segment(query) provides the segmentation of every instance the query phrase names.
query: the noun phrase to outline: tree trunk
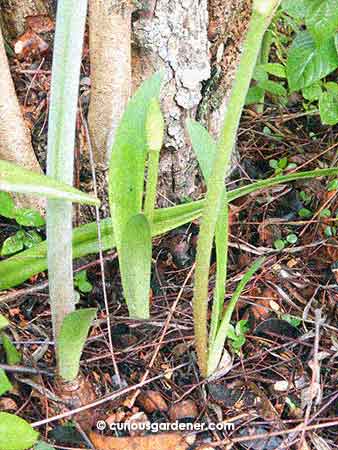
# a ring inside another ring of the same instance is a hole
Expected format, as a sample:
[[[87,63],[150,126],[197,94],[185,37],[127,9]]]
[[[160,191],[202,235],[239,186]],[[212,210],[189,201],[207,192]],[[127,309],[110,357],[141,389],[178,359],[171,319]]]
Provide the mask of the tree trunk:
[[[146,15],[140,13],[133,23],[133,82],[136,86],[153,71],[160,69],[164,70],[166,81],[162,96],[162,105],[167,125],[164,149],[161,154],[158,203],[162,206],[167,206],[172,202],[177,202],[189,197],[195,198],[200,196],[202,185],[195,157],[185,129],[185,121],[187,117],[197,118],[217,138],[219,134],[235,71],[239,60],[241,45],[247,26],[250,13],[250,0],[156,0],[152,11]]]

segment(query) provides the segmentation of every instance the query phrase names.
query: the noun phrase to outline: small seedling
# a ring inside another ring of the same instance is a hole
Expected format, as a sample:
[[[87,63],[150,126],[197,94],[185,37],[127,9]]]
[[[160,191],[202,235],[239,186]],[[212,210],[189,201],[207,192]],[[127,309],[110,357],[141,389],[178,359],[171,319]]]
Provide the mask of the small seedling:
[[[88,271],[84,270],[75,274],[74,279],[74,287],[76,287],[80,292],[84,293],[88,293],[92,291],[93,287],[93,286],[89,281],[87,276],[87,272]]]
[[[299,217],[301,217],[303,219],[308,219],[312,217],[313,215],[312,211],[307,208],[301,208],[298,212]]]
[[[298,238],[296,234],[292,233],[291,233],[287,235],[285,239],[278,239],[274,241],[274,246],[276,250],[283,250],[287,245],[291,244],[295,244],[298,242]]]
[[[269,162],[270,167],[274,169],[275,173],[275,175],[280,175],[285,171],[291,170],[296,168],[298,166],[294,163],[288,163],[288,161],[287,157],[285,157],[278,160],[272,159]]]
[[[249,331],[248,321],[246,320],[239,320],[234,327],[232,324],[229,324],[227,336],[230,340],[230,345],[232,349],[236,354],[240,354],[240,351],[244,344],[245,344],[246,340],[245,334]]]

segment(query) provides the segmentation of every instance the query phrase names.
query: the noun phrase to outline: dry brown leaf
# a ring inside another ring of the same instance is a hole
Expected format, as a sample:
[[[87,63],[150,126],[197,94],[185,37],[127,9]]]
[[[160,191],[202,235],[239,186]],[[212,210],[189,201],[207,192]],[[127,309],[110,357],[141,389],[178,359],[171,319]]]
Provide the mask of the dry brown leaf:
[[[52,31],[54,28],[54,22],[49,16],[45,15],[37,15],[33,16],[28,16],[25,18],[26,22],[26,27],[31,29],[32,30],[37,33],[42,33]]]
[[[90,432],[89,437],[97,450],[175,450],[186,450],[190,447],[184,436],[178,433],[166,433],[136,437],[122,437],[122,438],[102,436],[94,432]]]
[[[169,412],[169,416],[171,421],[174,422],[181,419],[186,418],[194,418],[198,416],[198,410],[197,406],[195,402],[191,400],[185,400],[173,405],[170,409]]]
[[[28,57],[39,55],[46,52],[49,48],[48,44],[33,31],[28,29],[24,34],[19,37],[15,43],[14,48],[16,55],[20,58],[24,59]]]
[[[15,401],[10,398],[5,397],[0,399],[0,411],[14,411],[17,409],[17,405]]]
[[[168,405],[159,392],[150,390],[140,393],[137,399],[137,402],[140,407],[142,407],[145,412],[150,414],[156,411],[168,411]]]

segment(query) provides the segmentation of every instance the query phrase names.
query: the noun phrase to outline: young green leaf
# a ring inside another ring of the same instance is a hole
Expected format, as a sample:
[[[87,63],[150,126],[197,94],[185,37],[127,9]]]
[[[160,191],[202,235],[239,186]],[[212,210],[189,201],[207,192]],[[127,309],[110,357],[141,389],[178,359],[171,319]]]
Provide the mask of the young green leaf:
[[[207,184],[211,173],[213,162],[217,151],[217,147],[215,142],[206,129],[199,123],[192,119],[188,119],[186,123],[187,128],[192,144],[193,149],[195,153],[200,167]]]
[[[123,289],[128,307],[130,317],[141,319],[149,319],[149,292],[151,269],[151,254],[152,250],[150,225],[146,217],[142,213],[134,216],[130,219],[125,227],[123,232],[120,253],[120,267],[123,283]]]
[[[11,341],[6,334],[2,333],[1,336],[2,342],[6,355],[6,359],[8,364],[10,365],[14,365],[18,364],[21,360],[21,356],[19,352],[17,350],[15,346]]]
[[[0,412],[0,446],[1,450],[25,450],[33,446],[38,439],[39,433],[34,430],[30,425],[30,424],[23,419],[15,415],[4,412]]]
[[[324,41],[331,38],[335,33],[338,27],[338,0],[312,0],[308,2],[309,6],[306,15],[306,25],[309,31],[320,44]]]
[[[32,172],[7,161],[0,160],[0,191],[13,192],[34,195],[54,199],[61,199],[76,203],[94,205],[100,205],[100,201],[96,198],[90,195],[84,193],[64,183],[59,182],[47,176]]]
[[[24,248],[24,243],[22,237],[22,236],[18,231],[16,234],[7,238],[4,242],[1,249],[1,256],[7,256],[12,255],[18,252]]]
[[[13,200],[11,196],[6,192],[0,192],[0,216],[6,217],[11,219],[15,217],[15,205]]]
[[[338,124],[338,94],[331,90],[332,91],[322,92],[319,101],[319,107],[320,117],[323,124],[332,126]]]
[[[259,258],[253,263],[249,269],[244,275],[241,280],[238,284],[235,291],[232,296],[227,306],[218,329],[214,342],[210,345],[208,357],[208,363],[207,368],[208,376],[215,372],[221,359],[228,330],[233,312],[242,292],[256,271],[260,268],[264,261],[264,258]]]
[[[20,225],[28,227],[42,227],[45,225],[45,221],[38,211],[32,209],[26,208],[21,208],[17,210],[15,217],[16,222]]]
[[[1,367],[0,369],[0,397],[4,394],[12,389],[12,385],[7,376],[5,372]]]
[[[59,374],[64,381],[72,381],[76,378],[78,374],[81,355],[88,333],[89,329],[96,314],[96,309],[92,308],[75,311],[67,315],[64,320],[61,327],[58,340],[57,357],[59,368]]]
[[[282,239],[279,239],[275,240],[273,244],[276,250],[283,250],[285,247],[285,241]]]
[[[322,92],[321,82],[316,82],[307,87],[303,88],[302,92],[303,96],[306,100],[313,101],[317,100],[319,99]]]
[[[247,94],[245,102],[245,105],[251,105],[260,103],[265,92],[263,88],[257,85],[250,87]]]
[[[267,80],[259,83],[259,87],[268,92],[274,95],[279,96],[287,96],[287,91],[283,85],[277,82],[271,80]]]
[[[338,57],[334,43],[333,38],[324,42],[318,47],[308,31],[303,31],[298,34],[294,40],[288,52],[287,65],[287,75],[289,84],[291,91],[296,91],[312,84],[326,76],[338,67]]]
[[[123,231],[130,218],[142,212],[142,203],[144,187],[144,180],[145,164],[148,148],[146,126],[149,103],[153,98],[159,98],[161,82],[161,76],[157,73],[151,78],[145,81],[128,103],[127,107],[117,131],[111,154],[109,177],[109,201],[115,236],[118,251],[120,254]]]
[[[88,281],[87,275],[87,271],[83,270],[75,274],[74,279],[74,286],[78,288],[82,293],[87,293],[91,292],[93,288],[92,284]]]
[[[268,73],[279,78],[286,78],[286,72],[285,68],[282,64],[276,63],[266,63],[264,64],[260,64],[259,67],[260,67]]]

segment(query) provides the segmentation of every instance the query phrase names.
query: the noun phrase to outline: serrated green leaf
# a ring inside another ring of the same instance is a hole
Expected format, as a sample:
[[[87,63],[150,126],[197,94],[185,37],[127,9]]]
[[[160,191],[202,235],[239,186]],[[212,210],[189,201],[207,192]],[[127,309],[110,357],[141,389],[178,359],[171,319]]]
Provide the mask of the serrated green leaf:
[[[307,0],[283,0],[281,4],[281,6],[284,12],[297,19],[304,19],[307,13],[309,1]]]
[[[206,129],[199,123],[192,119],[188,119],[186,123],[187,129],[192,143],[193,149],[195,153],[204,178],[207,184],[210,176],[215,155],[216,155],[217,147],[215,142],[210,135]]]
[[[144,82],[129,102],[117,131],[111,154],[109,177],[109,198],[110,206],[118,252],[120,251],[123,230],[130,219],[135,215],[141,213],[144,187],[144,180],[145,164],[147,153],[146,121],[148,112],[149,102],[154,98],[159,98],[162,76],[158,73],[151,78]]]
[[[0,368],[0,396],[1,396],[12,389],[12,385],[7,376],[4,370]]]
[[[249,88],[246,99],[245,104],[247,105],[251,105],[259,103],[262,101],[262,96],[263,98],[265,90],[257,85]]]
[[[306,14],[306,25],[308,29],[314,38],[321,44],[324,40],[330,39],[335,33],[338,27],[338,0],[311,0]]]
[[[8,326],[9,324],[8,320],[1,314],[0,315],[0,330]]]
[[[38,211],[28,208],[21,208],[16,211],[15,219],[17,223],[23,226],[30,227],[41,227],[45,225],[45,221]]]
[[[286,78],[286,72],[285,68],[282,64],[276,63],[265,63],[267,64],[262,64],[258,67],[261,67],[263,70],[272,75],[281,78]]]
[[[324,42],[318,47],[309,32],[303,31],[298,34],[294,40],[288,52],[287,65],[287,75],[289,84],[291,91],[296,91],[312,84],[326,76],[338,67],[338,56],[332,38]]]
[[[122,278],[124,280],[123,289],[124,295],[127,303],[130,317],[144,319],[149,319],[149,291],[151,271],[151,256],[152,250],[150,225],[144,214],[137,214],[129,220],[123,231],[119,261]]]
[[[33,172],[25,169],[7,161],[0,160],[0,191],[23,193],[24,194],[29,194],[52,199],[60,199],[82,204],[100,205],[100,201],[94,197],[84,193],[64,183],[59,182],[50,177]]]
[[[67,315],[62,324],[58,339],[57,351],[59,366],[59,374],[63,380],[68,381],[74,380],[78,374],[81,355],[91,324],[96,314],[96,308],[89,308],[87,309],[78,310]]]
[[[321,82],[317,82],[315,83],[310,85],[310,86],[303,88],[302,92],[303,96],[306,100],[313,101],[317,100],[319,99],[322,92]]]
[[[22,240],[21,234],[17,233],[15,235],[11,236],[5,240],[2,246],[1,251],[1,256],[7,256],[12,255],[18,252],[24,248],[23,238]]]
[[[338,123],[338,94],[332,91],[322,92],[319,101],[319,107],[320,117],[323,124],[332,126]]]
[[[15,214],[15,205],[13,200],[11,196],[6,192],[0,192],[0,216],[2,216],[8,218],[14,218]]]
[[[1,336],[2,342],[6,355],[6,359],[8,364],[10,365],[14,365],[18,364],[21,360],[21,356],[19,352],[17,350],[15,346],[11,341],[6,334],[2,333]]]
[[[33,446],[38,439],[39,433],[34,430],[30,425],[30,424],[23,419],[13,414],[6,413],[4,412],[0,412],[0,446],[1,450],[25,450]]]

